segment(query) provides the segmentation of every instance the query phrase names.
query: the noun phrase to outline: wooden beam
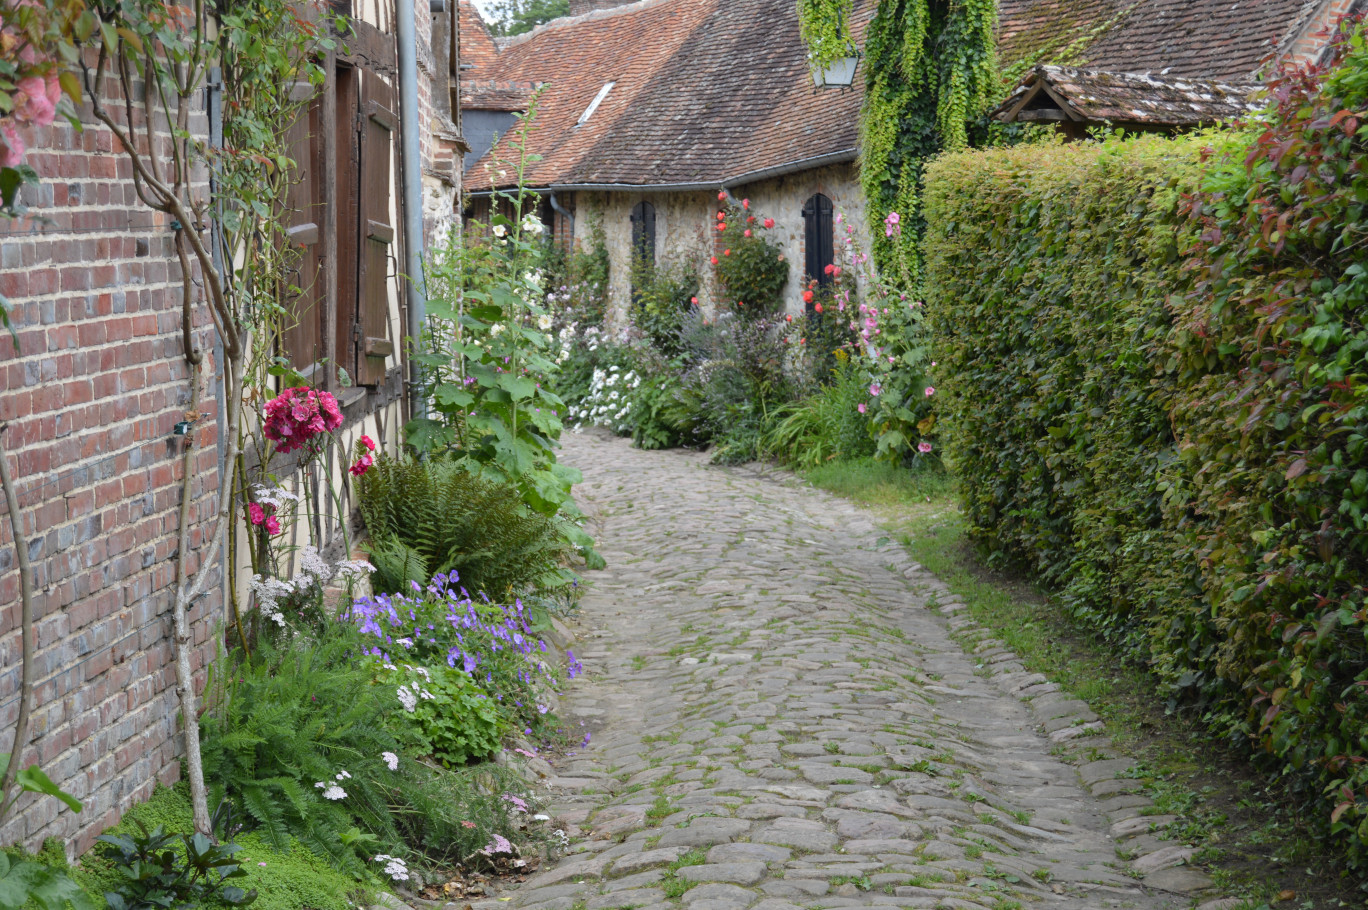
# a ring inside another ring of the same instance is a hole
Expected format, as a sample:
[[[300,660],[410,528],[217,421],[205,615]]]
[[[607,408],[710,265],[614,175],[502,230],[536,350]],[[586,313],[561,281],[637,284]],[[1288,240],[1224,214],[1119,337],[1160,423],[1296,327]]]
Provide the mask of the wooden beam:
[[[324,307],[323,349],[329,356],[331,364],[324,377],[324,388],[335,395],[338,389],[337,366],[341,361],[337,350],[338,312],[339,300],[338,291],[337,178],[338,137],[337,132],[337,64],[335,52],[329,50],[323,62],[325,77],[322,102],[322,122],[319,129],[322,151],[322,162],[321,265],[318,278],[322,283],[322,303]]]
[[[1072,119],[1065,111],[1057,109],[1038,109],[1022,111],[1016,115],[1015,120],[1022,122],[1055,121],[1068,121]]]

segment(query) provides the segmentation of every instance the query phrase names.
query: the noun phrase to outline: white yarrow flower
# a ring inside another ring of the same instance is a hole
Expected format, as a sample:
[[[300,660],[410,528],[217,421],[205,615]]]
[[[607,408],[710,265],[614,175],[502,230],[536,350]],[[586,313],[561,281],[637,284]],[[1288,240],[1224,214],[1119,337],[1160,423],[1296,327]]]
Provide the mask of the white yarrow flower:
[[[399,761],[397,754],[388,751],[384,751],[381,756],[387,767],[392,771],[396,771],[398,767]]]

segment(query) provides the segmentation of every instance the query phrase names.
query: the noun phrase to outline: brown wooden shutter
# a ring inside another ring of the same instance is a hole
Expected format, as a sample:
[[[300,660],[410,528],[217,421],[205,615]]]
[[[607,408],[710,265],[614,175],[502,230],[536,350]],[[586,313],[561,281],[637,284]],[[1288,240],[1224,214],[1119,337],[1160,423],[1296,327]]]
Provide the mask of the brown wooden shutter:
[[[395,232],[390,213],[392,191],[391,160],[394,134],[398,127],[391,86],[375,73],[363,69],[361,93],[359,219],[358,335],[357,384],[375,385],[384,381],[387,356],[395,350],[389,335],[389,276],[392,257],[396,262]]]
[[[322,198],[318,177],[322,173],[321,142],[317,140],[321,116],[321,101],[316,100],[303,109],[287,133],[288,153],[294,164],[287,196],[286,233],[285,242],[297,256],[293,270],[286,280],[293,291],[287,290],[287,304],[292,323],[284,328],[281,340],[284,354],[295,368],[307,375],[320,362],[329,356],[323,341],[322,283],[320,279]],[[302,82],[291,94],[298,101],[315,93],[312,86]]]

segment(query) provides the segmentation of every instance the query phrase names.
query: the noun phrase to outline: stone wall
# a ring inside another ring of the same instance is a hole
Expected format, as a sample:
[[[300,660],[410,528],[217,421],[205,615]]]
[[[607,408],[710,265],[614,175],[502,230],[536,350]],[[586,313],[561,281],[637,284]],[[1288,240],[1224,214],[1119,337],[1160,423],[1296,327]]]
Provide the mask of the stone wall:
[[[631,210],[639,201],[651,201],[656,210],[657,264],[677,264],[696,271],[700,278],[700,303],[706,314],[714,311],[718,289],[709,256],[721,253],[727,236],[716,232],[717,190],[682,192],[581,192],[576,194],[575,239],[582,249],[591,245],[594,219],[602,219],[610,260],[609,310],[614,324],[625,322],[630,300]],[[853,228],[859,249],[869,250],[864,208],[854,164],[839,164],[734,188],[731,193],[738,202],[748,198],[756,218],[772,217],[776,224],[768,236],[780,245],[791,268],[785,295],[785,311],[796,314],[802,312],[802,271],[805,258],[804,203],[815,193],[824,193],[844,222],[835,226],[836,262],[848,265],[849,257],[842,242],[847,224]]]
[[[34,218],[0,224],[0,290],[9,300],[18,343],[0,335],[0,415],[34,572],[37,657],[32,739],[22,753],[22,764],[38,763],[53,780],[86,804],[79,817],[51,798],[22,797],[0,840],[36,848],[45,837],[63,837],[72,853],[81,852],[126,809],[178,775],[178,730],[170,620],[184,439],[172,431],[186,416],[190,393],[181,340],[181,278],[169,222],[137,202],[129,163],[87,111],[82,132],[63,121],[25,135],[42,186],[25,191]],[[0,736],[6,749],[16,720],[20,677],[19,580],[7,515],[0,525]],[[194,436],[196,447],[191,570],[204,558],[202,534],[214,510],[217,487],[216,381],[210,376]],[[223,603],[213,579],[191,613],[199,682],[215,649],[210,637]],[[200,347],[213,350],[207,308],[199,306]],[[198,111],[191,125],[196,136],[206,136],[207,119]],[[109,108],[122,114],[122,101],[109,97]]]

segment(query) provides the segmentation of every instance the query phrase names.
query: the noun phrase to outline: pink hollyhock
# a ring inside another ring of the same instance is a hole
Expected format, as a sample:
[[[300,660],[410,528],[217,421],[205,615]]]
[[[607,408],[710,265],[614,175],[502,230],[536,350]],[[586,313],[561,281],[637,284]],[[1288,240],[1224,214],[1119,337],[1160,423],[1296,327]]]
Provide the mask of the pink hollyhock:
[[[925,396],[929,398],[935,394],[935,388],[931,386],[927,386],[925,390]]]
[[[923,454],[931,453],[933,447],[931,443],[924,441],[918,444],[918,451]]]
[[[859,403],[857,406],[858,413],[865,414],[867,410],[865,403]]]
[[[893,237],[896,233],[900,233],[900,216],[898,212],[892,210],[885,219],[885,231],[887,237]]]
[[[875,382],[870,385],[869,390],[869,395],[876,397],[881,394],[882,389],[879,383]]]

